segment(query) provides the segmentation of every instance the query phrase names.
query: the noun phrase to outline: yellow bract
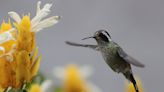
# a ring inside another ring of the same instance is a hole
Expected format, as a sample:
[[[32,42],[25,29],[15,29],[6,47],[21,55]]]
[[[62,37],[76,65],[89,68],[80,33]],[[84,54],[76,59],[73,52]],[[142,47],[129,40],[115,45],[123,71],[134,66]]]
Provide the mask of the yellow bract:
[[[130,83],[127,85],[126,92],[136,92],[132,83]],[[139,80],[137,80],[137,84],[139,89],[139,92],[144,92],[142,86],[141,81]]]
[[[31,22],[29,16],[24,16],[19,24],[14,23],[17,29],[17,34],[14,34],[16,41],[14,41],[10,40],[0,45],[3,47],[4,47],[7,52],[14,51],[10,54],[11,56],[7,55],[9,54],[4,54],[4,55],[0,57],[0,68],[1,66],[0,73],[0,88],[4,88],[4,89],[10,86],[11,87],[18,89],[22,87],[24,83],[27,83],[31,81],[32,79],[37,73],[39,69],[40,61],[41,57],[38,57],[38,49],[35,44],[36,44],[35,39],[35,33],[33,32],[31,32]],[[1,30],[2,30],[0,34],[3,32],[12,28],[10,23],[6,24],[8,23],[3,22],[1,26]],[[12,48],[12,47],[14,43],[16,47]]]
[[[15,23],[16,28],[18,29],[17,44],[17,50],[21,51],[19,50],[25,50],[29,52],[31,52],[35,47],[35,43],[36,45],[35,40],[35,33],[33,32],[31,32],[31,24],[30,17],[29,16],[25,16],[22,18],[22,22],[21,20],[20,24]]]
[[[0,33],[10,30],[12,27],[10,20],[10,18],[7,24],[4,20],[3,23],[1,25],[1,30],[0,28],[1,32]]]
[[[78,68],[79,67],[77,67],[74,65],[70,65],[65,69],[66,71],[66,73],[64,81],[64,89],[63,87],[64,91],[65,92],[89,92],[85,82],[83,78],[82,79],[81,74]]]
[[[6,55],[2,57],[0,57],[0,68],[1,66],[0,73],[1,71],[0,76],[0,87],[2,88],[6,88],[11,85],[12,85],[12,77],[13,79],[12,74],[13,76],[12,72],[13,74],[12,69],[12,63],[7,61],[7,57],[9,56]],[[0,46],[4,47],[5,51],[5,53],[3,53],[1,51],[0,55],[6,54],[6,53],[11,52],[9,51],[13,48],[12,47],[16,42],[12,40],[5,42],[1,44],[0,45]],[[10,23],[6,23],[4,20],[2,24],[1,23],[0,33],[1,35],[4,31],[5,32],[9,30],[13,28],[12,27],[10,21],[8,22]]]
[[[6,59],[7,58],[4,57],[0,58],[0,68],[1,66],[0,73],[1,71],[0,76],[0,87],[3,88],[7,88],[7,87],[12,85],[12,79],[13,81],[12,72],[12,66],[11,62],[6,61]]]

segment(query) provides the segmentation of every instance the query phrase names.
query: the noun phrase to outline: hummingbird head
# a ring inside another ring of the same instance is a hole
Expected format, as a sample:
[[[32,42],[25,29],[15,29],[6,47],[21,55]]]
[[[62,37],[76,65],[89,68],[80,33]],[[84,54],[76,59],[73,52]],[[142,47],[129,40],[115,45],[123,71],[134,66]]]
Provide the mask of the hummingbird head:
[[[90,38],[94,38],[97,42],[99,44],[105,43],[109,43],[111,41],[111,37],[109,33],[105,30],[99,30],[95,32],[94,35],[94,36],[84,38],[83,40]]]

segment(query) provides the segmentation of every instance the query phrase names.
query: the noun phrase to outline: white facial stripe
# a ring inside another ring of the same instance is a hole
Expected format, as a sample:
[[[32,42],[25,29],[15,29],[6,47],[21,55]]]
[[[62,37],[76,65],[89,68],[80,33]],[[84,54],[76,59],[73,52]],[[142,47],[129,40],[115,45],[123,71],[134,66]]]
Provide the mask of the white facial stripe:
[[[112,41],[110,36],[106,31],[102,31],[102,35],[103,34],[107,37],[109,41]]]

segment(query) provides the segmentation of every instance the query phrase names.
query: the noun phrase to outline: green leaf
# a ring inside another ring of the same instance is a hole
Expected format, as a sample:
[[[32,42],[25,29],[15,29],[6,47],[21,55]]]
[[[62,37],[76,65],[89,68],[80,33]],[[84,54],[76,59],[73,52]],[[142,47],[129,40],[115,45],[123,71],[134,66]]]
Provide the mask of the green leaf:
[[[45,79],[45,77],[41,72],[37,72],[39,73],[33,78],[32,83],[34,83],[41,84]]]
[[[63,92],[63,89],[60,87],[56,87],[54,90],[54,92]]]

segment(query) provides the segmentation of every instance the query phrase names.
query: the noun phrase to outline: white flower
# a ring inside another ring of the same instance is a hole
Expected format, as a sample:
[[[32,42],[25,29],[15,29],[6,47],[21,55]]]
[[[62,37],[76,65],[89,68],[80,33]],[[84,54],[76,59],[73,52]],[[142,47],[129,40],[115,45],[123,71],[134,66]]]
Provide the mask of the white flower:
[[[41,84],[41,88],[42,92],[51,92],[48,90],[52,90],[51,89],[53,85],[53,84],[52,80],[46,80]]]
[[[8,31],[4,32],[0,34],[0,44],[1,44],[10,40],[14,40],[16,39],[12,36],[12,32],[16,29],[13,28]]]
[[[83,80],[84,78],[86,82],[86,86],[90,89],[90,92],[102,92],[100,88],[99,88],[95,85],[86,79],[89,78],[93,73],[93,68],[91,66],[85,65],[86,66],[78,67],[79,70],[76,71],[79,71],[80,74],[79,74]],[[55,67],[53,70],[53,72],[54,76],[62,80],[66,79],[67,76],[68,78],[67,73],[69,71],[65,70],[68,68],[62,67]],[[72,65],[74,66],[74,64],[69,64]]]
[[[32,29],[30,30],[33,32],[37,32],[43,29],[51,26],[57,23],[58,23],[58,22],[60,18],[60,16],[53,16],[48,18],[44,18],[46,17],[50,14],[51,10],[50,9],[52,5],[53,4],[45,4],[42,9],[40,8],[41,2],[42,1],[38,1],[37,6],[36,16],[31,20]],[[12,11],[7,13],[9,14],[9,16],[19,24],[21,22],[21,18],[20,17],[16,12]]]
[[[32,84],[29,90],[27,91],[30,92],[36,92],[34,91],[41,92],[52,92],[51,89],[52,91],[51,87],[52,89],[53,84],[52,80],[45,80],[40,84],[42,85],[36,84]]]
[[[2,44],[6,42],[11,40],[15,40],[15,39],[12,34],[12,32],[16,29],[13,28],[9,30],[0,34],[0,44]],[[5,48],[2,46],[0,46],[0,51],[3,51],[1,52],[5,53]]]

